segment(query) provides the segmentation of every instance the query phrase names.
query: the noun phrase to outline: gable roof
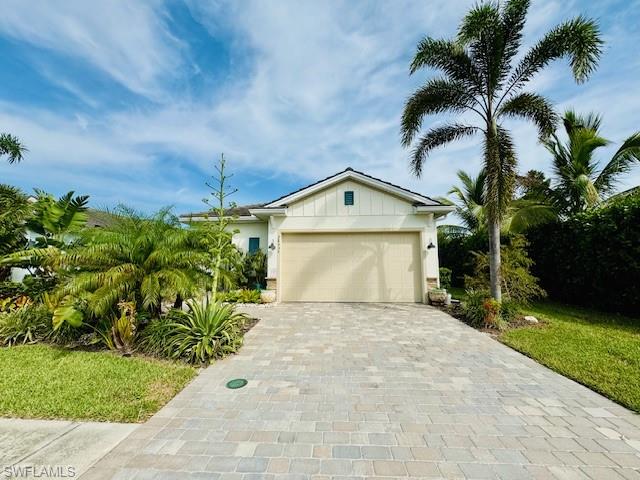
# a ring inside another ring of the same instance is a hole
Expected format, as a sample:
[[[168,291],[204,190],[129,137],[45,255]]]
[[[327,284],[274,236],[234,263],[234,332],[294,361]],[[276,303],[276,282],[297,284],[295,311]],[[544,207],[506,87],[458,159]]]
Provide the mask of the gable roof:
[[[235,215],[242,218],[256,219],[255,215],[268,214],[267,212],[282,209],[291,203],[297,201],[334,184],[350,179],[392,194],[405,200],[420,208],[436,207],[433,209],[446,214],[454,208],[432,198],[399,186],[348,167],[344,170],[266,203],[240,206],[225,210],[225,215]],[[186,221],[209,217],[215,212],[209,211],[189,213],[180,215],[181,221]]]
[[[342,171],[306,186],[299,189],[265,204],[262,208],[280,208],[286,206],[293,201],[297,201],[313,193],[336,183],[349,179],[355,180],[360,182],[394,194],[409,201],[416,206],[444,206],[444,204],[425,195],[420,194],[394,184],[366,174],[349,167]]]

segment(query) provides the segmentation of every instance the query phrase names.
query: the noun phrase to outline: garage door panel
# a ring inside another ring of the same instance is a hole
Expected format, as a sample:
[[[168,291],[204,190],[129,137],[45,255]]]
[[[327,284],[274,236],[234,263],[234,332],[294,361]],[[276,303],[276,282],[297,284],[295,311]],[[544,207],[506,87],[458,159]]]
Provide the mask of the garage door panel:
[[[404,232],[283,234],[281,256],[280,288],[282,301],[392,302],[412,302],[421,301],[421,267],[419,241],[419,234]]]

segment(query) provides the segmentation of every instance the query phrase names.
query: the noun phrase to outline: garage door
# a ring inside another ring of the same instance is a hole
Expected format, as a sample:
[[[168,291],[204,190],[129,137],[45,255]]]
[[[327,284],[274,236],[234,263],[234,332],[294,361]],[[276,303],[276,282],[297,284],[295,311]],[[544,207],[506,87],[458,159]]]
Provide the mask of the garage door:
[[[421,265],[418,233],[400,233],[378,232],[374,233],[343,233],[283,234],[282,238],[280,283],[282,301],[355,302],[421,302]]]

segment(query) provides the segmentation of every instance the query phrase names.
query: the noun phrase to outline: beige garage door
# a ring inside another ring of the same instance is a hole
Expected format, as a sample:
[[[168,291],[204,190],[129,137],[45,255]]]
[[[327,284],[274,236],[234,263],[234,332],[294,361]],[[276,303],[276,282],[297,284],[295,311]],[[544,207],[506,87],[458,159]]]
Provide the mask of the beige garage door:
[[[398,233],[378,232],[374,233],[343,233],[283,234],[282,238],[280,284],[282,301],[355,302],[421,302],[421,265],[418,233]]]

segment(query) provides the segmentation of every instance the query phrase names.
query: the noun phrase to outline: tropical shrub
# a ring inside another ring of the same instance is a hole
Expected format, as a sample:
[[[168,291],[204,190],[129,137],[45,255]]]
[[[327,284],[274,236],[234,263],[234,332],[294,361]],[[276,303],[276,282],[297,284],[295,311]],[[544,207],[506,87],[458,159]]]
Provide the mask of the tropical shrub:
[[[51,330],[51,315],[46,307],[42,305],[28,305],[10,312],[0,314],[0,344],[7,346],[22,344],[33,343],[44,338]]]
[[[173,359],[184,359],[190,363],[199,363],[206,364],[212,360],[237,351],[242,344],[246,315],[236,311],[233,305],[206,301],[202,303],[191,301],[187,302],[190,312],[175,312],[180,320],[170,324],[171,331],[169,337],[168,351]]]
[[[529,258],[526,248],[528,243],[523,235],[517,235],[510,238],[509,244],[502,246],[502,288],[505,300],[512,301],[518,304],[525,305],[535,298],[545,297],[546,293],[539,285],[539,279],[530,272],[534,262]],[[475,263],[474,275],[466,277],[464,285],[468,288],[486,290],[489,286],[489,257],[486,253],[473,252]]]
[[[440,283],[440,287],[444,289],[449,289],[451,286],[451,277],[452,273],[451,269],[444,267],[440,267],[439,270]]]
[[[462,310],[465,320],[471,325],[477,328],[481,327],[502,330],[510,323],[516,320],[520,314],[520,310],[518,306],[515,302],[509,301],[498,302],[492,299],[488,290],[480,290],[468,289],[466,292],[466,299],[462,305]]]
[[[210,276],[205,269],[209,259],[195,231],[181,228],[178,220],[167,208],[150,217],[138,214],[121,206],[115,213],[111,224],[103,228],[86,230],[81,233],[81,241],[73,247],[50,258],[49,262],[56,267],[63,280],[56,293],[57,298],[68,298],[70,302],[81,299],[86,303],[85,320],[111,317],[118,314],[118,304],[123,301],[134,302],[138,311],[159,315],[163,301],[192,297],[204,289]]]
[[[12,186],[0,184],[0,258],[16,251],[24,249],[27,243],[25,235],[25,223],[32,212],[32,207],[28,200],[28,197],[18,189]],[[7,278],[11,272],[8,266],[0,267],[0,280]]]
[[[121,302],[117,305],[120,309],[120,315],[114,318],[112,323],[106,331],[99,331],[103,343],[111,350],[115,350],[126,356],[131,355],[134,350],[134,343],[136,339],[137,329],[137,320],[135,304],[131,302]]]
[[[475,327],[479,327],[483,325],[485,320],[484,302],[491,296],[488,291],[484,290],[466,289],[466,299],[462,304],[462,310],[465,318],[469,324]]]
[[[159,318],[151,320],[144,328],[141,332],[139,337],[138,348],[146,354],[161,357],[166,357],[170,356],[169,346],[171,341],[171,334],[173,330],[173,324],[184,321],[184,317],[181,310],[172,309],[165,315]]]
[[[531,269],[554,300],[623,313],[637,317],[640,309],[640,234],[640,192],[620,197],[607,202],[599,208],[571,216],[568,220],[534,228],[526,234],[530,243],[529,252],[535,263]]]
[[[219,292],[216,296],[217,301],[221,302],[234,303],[261,303],[261,294],[260,290],[239,289],[226,292]]]
[[[241,258],[242,264],[241,276],[239,284],[246,289],[256,289],[265,287],[265,280],[267,273],[267,256],[263,251],[259,250],[253,253],[244,253]]]

